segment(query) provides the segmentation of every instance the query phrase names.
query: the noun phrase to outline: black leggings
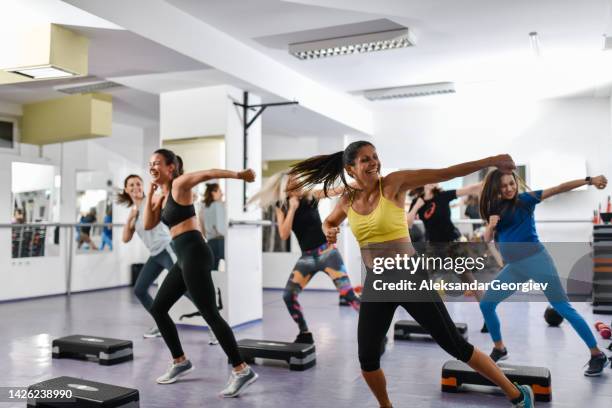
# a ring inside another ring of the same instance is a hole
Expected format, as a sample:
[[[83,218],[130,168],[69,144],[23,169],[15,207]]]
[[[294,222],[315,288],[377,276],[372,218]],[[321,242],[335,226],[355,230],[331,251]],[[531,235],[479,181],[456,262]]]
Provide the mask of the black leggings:
[[[177,300],[188,290],[195,305],[212,330],[231,363],[235,367],[243,363],[232,329],[220,315],[216,305],[216,294],[211,275],[213,259],[213,254],[199,231],[188,231],[172,239],[177,257],[177,262],[170,270],[159,290],[151,307],[150,312],[155,320],[164,340],[169,348],[174,359],[184,355],[176,327],[168,312]]]
[[[443,302],[438,297],[438,301],[428,302],[362,302],[359,314],[358,333],[358,349],[360,365],[363,371],[374,371],[380,369],[381,345],[388,330],[397,307],[401,306],[423,327],[429,331],[433,338],[444,350],[457,359],[466,362],[472,357],[474,347],[459,334]]]

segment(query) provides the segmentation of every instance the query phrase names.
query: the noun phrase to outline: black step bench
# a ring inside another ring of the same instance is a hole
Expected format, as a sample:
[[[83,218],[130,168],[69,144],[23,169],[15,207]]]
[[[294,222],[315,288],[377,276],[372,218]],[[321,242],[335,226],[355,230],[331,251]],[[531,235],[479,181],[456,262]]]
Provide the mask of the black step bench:
[[[99,407],[110,408],[139,408],[139,390],[116,386],[73,377],[62,376],[41,382],[28,387],[28,394],[33,397],[27,399],[27,408],[95,408]]]
[[[511,382],[515,382],[521,385],[527,385],[531,387],[536,401],[549,402],[552,398],[551,375],[549,369],[542,367],[537,367],[513,365],[500,363],[498,365]],[[442,366],[441,387],[443,392],[459,392],[461,385],[477,385],[496,386],[491,382],[482,376],[466,364],[458,360],[449,360]]]
[[[98,361],[100,365],[112,365],[133,359],[133,345],[132,341],[77,334],[64,337],[53,340],[52,345],[52,358],[69,358]]]
[[[410,336],[413,335],[429,336],[429,332],[423,328],[420,324],[415,321],[411,320],[400,320],[395,323],[394,329],[394,339],[399,340],[410,340]],[[454,323],[459,333],[467,340],[468,336],[467,329],[468,331],[468,327],[466,323]]]
[[[251,339],[243,339],[238,341],[238,347],[241,355],[247,363],[254,363],[255,358],[269,359],[286,361],[289,365],[290,370],[297,371],[302,371],[312,367],[316,364],[316,354],[314,344],[291,343],[278,341],[259,340]]]

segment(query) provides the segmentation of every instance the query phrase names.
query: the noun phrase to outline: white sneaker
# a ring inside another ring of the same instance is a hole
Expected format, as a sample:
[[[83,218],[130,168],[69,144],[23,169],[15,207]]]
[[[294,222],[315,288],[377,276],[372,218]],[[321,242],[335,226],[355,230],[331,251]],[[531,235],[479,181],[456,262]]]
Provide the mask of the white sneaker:
[[[170,364],[167,372],[163,375],[157,378],[156,381],[159,384],[168,384],[176,382],[178,378],[179,378],[191,372],[194,368],[192,364],[188,359],[180,363],[174,363]]]
[[[209,329],[208,331],[209,335],[209,339],[208,344],[211,345],[215,345],[219,344],[219,342],[214,334],[214,332],[213,331]]]
[[[151,328],[146,332],[143,335],[144,338],[150,338],[161,337],[161,334],[159,330],[156,326],[154,326]]]
[[[220,396],[227,398],[231,398],[239,396],[239,394],[245,390],[246,388],[257,380],[258,376],[249,366],[242,372],[238,373],[232,370],[228,383],[225,389],[221,391]]]

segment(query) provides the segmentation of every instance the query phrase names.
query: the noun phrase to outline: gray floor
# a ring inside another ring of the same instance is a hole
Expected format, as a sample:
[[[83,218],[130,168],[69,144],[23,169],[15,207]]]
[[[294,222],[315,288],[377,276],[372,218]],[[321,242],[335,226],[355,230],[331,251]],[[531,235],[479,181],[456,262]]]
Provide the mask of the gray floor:
[[[356,313],[350,308],[337,306],[337,295],[332,292],[305,292],[300,298],[317,344],[317,366],[304,372],[291,372],[283,367],[268,365],[255,367],[261,378],[242,397],[232,400],[219,399],[217,394],[224,386],[229,370],[225,356],[219,346],[207,346],[207,334],[198,329],[180,329],[184,350],[196,365],[196,371],[182,381],[171,385],[156,385],[153,379],[165,371],[170,358],[162,339],[142,339],[141,334],[153,322],[126,288],[75,295],[70,299],[59,297],[0,304],[0,350],[4,351],[0,373],[0,386],[25,386],[60,375],[67,375],[136,388],[140,391],[142,407],[377,407],[361,377],[356,352]],[[548,328],[541,317],[546,304],[505,303],[499,309],[511,358],[508,363],[549,366],[553,380],[553,402],[537,405],[552,407],[609,407],[612,400],[612,370],[608,368],[601,378],[587,378],[582,375],[582,368],[588,357],[586,348],[566,322],[559,328]],[[396,407],[509,407],[503,396],[476,392],[446,395],[440,392],[440,369],[447,357],[432,341],[418,341],[390,343],[383,360],[391,397]],[[134,340],[135,361],[107,367],[91,362],[64,359],[52,361],[50,345],[53,338],[78,333]],[[237,338],[260,338],[291,341],[296,333],[296,327],[286,312],[280,291],[264,291],[264,320],[236,330]],[[456,321],[468,322],[470,341],[488,351],[491,346],[489,337],[478,332],[482,322],[479,310],[474,303],[454,303],[447,306]],[[576,307],[590,323],[599,320],[610,322],[610,316],[592,315],[589,304],[577,303]],[[407,316],[402,309],[395,317]],[[609,344],[600,340],[602,347]],[[11,404],[0,403],[0,408]]]

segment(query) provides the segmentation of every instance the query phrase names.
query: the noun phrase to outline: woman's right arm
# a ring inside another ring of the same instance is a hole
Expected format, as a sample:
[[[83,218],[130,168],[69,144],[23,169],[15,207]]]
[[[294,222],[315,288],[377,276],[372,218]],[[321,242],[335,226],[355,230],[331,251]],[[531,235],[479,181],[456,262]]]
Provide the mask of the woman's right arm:
[[[143,220],[144,229],[149,230],[153,229],[159,223],[161,219],[161,201],[159,197],[154,197],[154,194],[157,189],[157,185],[151,183],[147,194],[145,200]]]
[[[485,242],[487,243],[491,242],[494,238],[495,234],[495,230],[500,218],[499,215],[492,215],[489,217],[489,221],[487,224],[485,228],[484,236],[483,237]]]
[[[125,243],[129,242],[132,238],[135,231],[135,226],[136,218],[138,211],[136,207],[132,206],[127,220],[122,233],[122,241]]]
[[[419,197],[415,200],[417,200],[415,204],[406,215],[407,225],[408,223],[408,228],[411,228],[417,216],[419,210],[424,204],[424,200],[420,197]]]
[[[346,194],[341,197],[336,204],[333,210],[325,220],[323,223],[322,228],[327,240],[330,244],[334,244],[337,240],[337,236],[340,232],[340,226],[347,216],[347,211],[349,204],[349,200]]]
[[[299,199],[292,197],[289,200],[289,206],[286,216],[281,208],[276,208],[276,214],[278,229],[279,234],[282,240],[286,240],[290,237],[295,214],[296,211],[299,205]]]

